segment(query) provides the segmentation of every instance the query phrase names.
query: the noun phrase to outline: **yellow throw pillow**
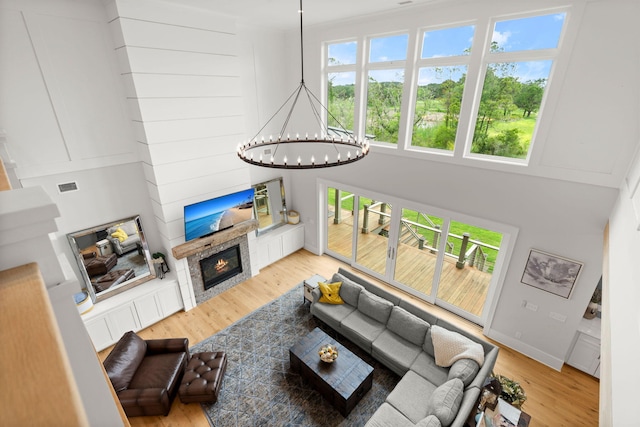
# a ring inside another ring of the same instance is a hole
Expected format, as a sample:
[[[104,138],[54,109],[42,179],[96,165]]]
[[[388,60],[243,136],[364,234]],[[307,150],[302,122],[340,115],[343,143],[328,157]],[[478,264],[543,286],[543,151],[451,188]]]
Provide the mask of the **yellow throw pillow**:
[[[121,228],[117,228],[111,235],[112,237],[117,238],[120,242],[124,242],[128,237],[128,236]]]
[[[318,284],[322,295],[317,302],[332,304],[344,304],[344,302],[340,296],[339,292],[342,282],[327,283],[320,282]]]

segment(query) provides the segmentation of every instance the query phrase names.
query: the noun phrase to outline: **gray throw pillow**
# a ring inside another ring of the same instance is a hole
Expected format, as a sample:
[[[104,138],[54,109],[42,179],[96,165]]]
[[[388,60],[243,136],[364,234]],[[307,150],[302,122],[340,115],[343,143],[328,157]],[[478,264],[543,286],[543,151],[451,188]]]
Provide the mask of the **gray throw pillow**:
[[[360,293],[357,307],[360,312],[383,324],[386,324],[394,304],[366,290],[362,290]]]
[[[448,379],[459,378],[463,383],[465,387],[469,385],[473,380],[476,376],[479,371],[480,367],[476,361],[469,359],[461,359],[453,363],[449,370]]]
[[[342,282],[339,293],[344,302],[354,307],[357,307],[360,293],[364,288],[364,287],[347,278],[339,273],[335,273],[332,278],[332,282]]]
[[[386,327],[391,331],[410,342],[420,347],[424,343],[425,337],[430,325],[425,321],[397,306],[394,306],[392,310]]]
[[[438,418],[434,415],[430,415],[418,422],[415,426],[416,427],[441,427],[441,424]]]
[[[427,404],[427,413],[430,415],[435,415],[443,426],[449,426],[456,417],[462,400],[464,386],[460,379],[455,378],[446,382],[434,390]]]

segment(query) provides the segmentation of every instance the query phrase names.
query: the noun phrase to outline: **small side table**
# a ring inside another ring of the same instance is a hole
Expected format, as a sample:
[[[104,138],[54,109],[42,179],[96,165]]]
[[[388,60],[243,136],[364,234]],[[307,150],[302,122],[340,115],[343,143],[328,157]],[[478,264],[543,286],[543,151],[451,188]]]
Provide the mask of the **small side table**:
[[[107,256],[112,254],[113,250],[111,244],[108,239],[104,239],[97,242],[96,245],[98,251],[100,256]]]
[[[317,274],[308,279],[304,280],[304,298],[303,303],[307,301],[312,302],[313,300],[312,291],[318,287],[318,282],[326,282],[325,278]]]

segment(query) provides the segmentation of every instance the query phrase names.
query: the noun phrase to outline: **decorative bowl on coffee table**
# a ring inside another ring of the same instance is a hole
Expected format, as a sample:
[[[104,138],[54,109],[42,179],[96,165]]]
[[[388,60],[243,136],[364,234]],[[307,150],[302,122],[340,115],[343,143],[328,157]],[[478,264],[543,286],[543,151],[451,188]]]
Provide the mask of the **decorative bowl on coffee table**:
[[[322,361],[328,363],[333,363],[337,359],[338,355],[338,350],[336,346],[330,344],[326,344],[321,347],[318,353]]]

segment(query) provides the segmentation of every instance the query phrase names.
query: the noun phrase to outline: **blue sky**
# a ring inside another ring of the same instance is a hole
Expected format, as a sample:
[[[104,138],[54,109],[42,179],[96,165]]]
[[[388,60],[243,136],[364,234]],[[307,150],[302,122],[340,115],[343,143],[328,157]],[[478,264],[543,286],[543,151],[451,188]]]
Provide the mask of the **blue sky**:
[[[498,21],[493,28],[492,41],[496,42],[504,52],[522,51],[538,49],[548,49],[557,47],[566,16],[565,12],[517,19]],[[475,30],[473,25],[426,31],[422,40],[421,58],[433,58],[466,55],[466,50],[471,49]],[[372,38],[370,44],[369,61],[372,63],[390,61],[401,61],[407,59],[408,34]],[[518,62],[515,74],[523,82],[549,77],[551,61],[532,61],[530,62]],[[340,64],[356,64],[357,45],[356,41],[328,45],[328,55]],[[354,84],[355,73],[336,73],[331,75],[335,85]],[[398,81],[398,70],[390,70],[386,72],[375,71],[376,79],[380,81]],[[432,81],[423,71],[420,77],[420,84]],[[500,60],[497,54],[496,61]]]

